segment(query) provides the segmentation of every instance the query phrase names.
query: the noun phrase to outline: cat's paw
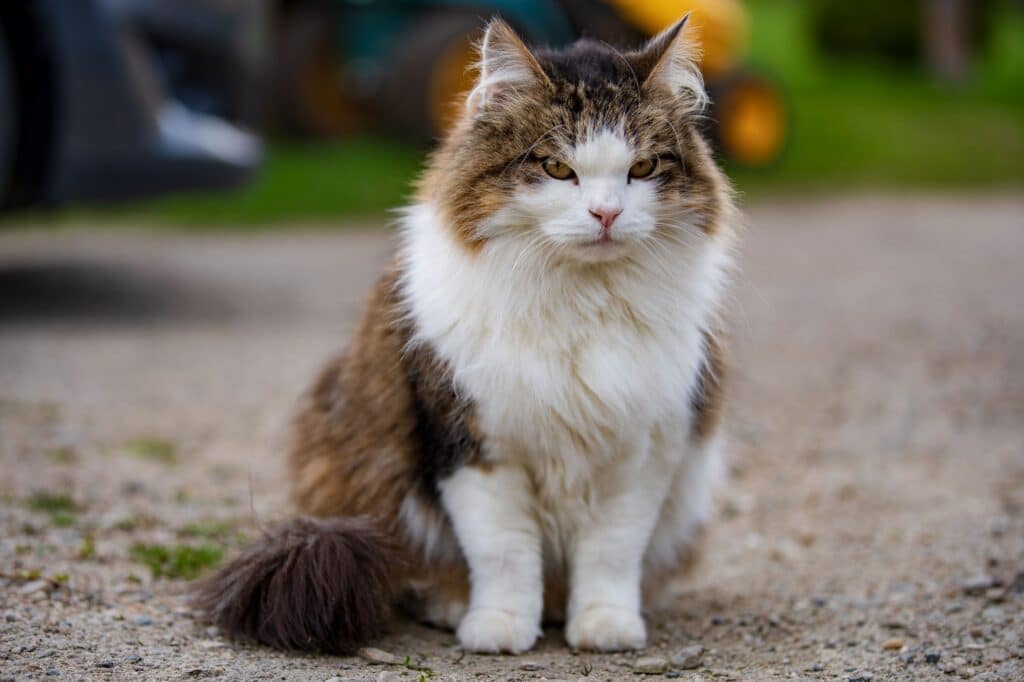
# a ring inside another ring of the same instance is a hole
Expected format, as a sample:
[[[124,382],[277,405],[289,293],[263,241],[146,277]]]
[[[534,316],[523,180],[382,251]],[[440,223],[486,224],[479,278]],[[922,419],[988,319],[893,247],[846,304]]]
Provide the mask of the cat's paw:
[[[640,614],[630,610],[601,605],[596,605],[584,609],[571,617],[566,629],[566,638],[571,648],[605,652],[643,649],[646,641],[646,632],[644,622]]]
[[[539,618],[533,618],[503,610],[484,608],[476,608],[467,612],[458,627],[457,636],[463,649],[473,652],[490,653],[521,653],[532,647],[540,633]]]
[[[467,611],[467,602],[459,599],[435,598],[429,600],[424,604],[421,617],[426,622],[436,627],[452,630],[457,628]]]

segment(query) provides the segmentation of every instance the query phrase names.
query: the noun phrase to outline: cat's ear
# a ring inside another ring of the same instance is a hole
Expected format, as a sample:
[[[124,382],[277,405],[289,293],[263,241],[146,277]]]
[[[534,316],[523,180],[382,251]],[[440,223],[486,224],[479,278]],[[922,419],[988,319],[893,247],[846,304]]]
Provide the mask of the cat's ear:
[[[704,89],[703,80],[697,61],[698,51],[686,28],[690,15],[687,14],[672,26],[650,40],[643,48],[633,55],[636,70],[644,80],[644,88],[648,90],[660,88],[691,103],[694,108],[702,108],[707,102],[707,96]]]
[[[526,45],[506,22],[500,19],[494,19],[489,22],[480,45],[479,79],[468,97],[467,106],[472,110],[487,106],[506,97],[550,82],[539,63]]]

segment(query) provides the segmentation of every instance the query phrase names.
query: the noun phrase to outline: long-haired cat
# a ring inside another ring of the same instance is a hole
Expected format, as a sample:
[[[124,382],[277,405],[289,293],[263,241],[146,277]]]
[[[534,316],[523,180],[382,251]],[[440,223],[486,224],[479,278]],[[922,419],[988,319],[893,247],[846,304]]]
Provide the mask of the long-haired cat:
[[[372,292],[350,346],[316,379],[296,418],[290,452],[291,482],[299,518],[276,528],[201,585],[197,602],[222,629],[283,648],[346,652],[380,631],[395,603],[437,625],[454,628],[465,650],[521,653],[535,644],[543,619],[564,621],[569,646],[603,651],[642,648],[646,635],[641,609],[688,560],[710,509],[711,488],[717,475],[723,368],[717,325],[736,228],[729,186],[698,131],[705,95],[684,34],[685,19],[637,51],[623,52],[585,39],[561,51],[529,49],[503,21],[490,22],[481,46],[480,74],[460,120],[430,160],[414,203],[404,214],[399,252]]]

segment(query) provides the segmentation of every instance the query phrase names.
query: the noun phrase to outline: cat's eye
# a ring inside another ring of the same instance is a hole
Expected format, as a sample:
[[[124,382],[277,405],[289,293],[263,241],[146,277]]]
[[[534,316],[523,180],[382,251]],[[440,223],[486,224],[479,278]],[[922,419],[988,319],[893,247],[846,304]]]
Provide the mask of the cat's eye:
[[[575,173],[569,165],[559,160],[552,158],[548,158],[542,161],[542,165],[547,174],[556,179],[563,180],[567,180],[575,177]]]
[[[643,159],[634,163],[629,170],[629,177],[635,179],[641,179],[650,176],[654,171],[657,165],[656,159]]]

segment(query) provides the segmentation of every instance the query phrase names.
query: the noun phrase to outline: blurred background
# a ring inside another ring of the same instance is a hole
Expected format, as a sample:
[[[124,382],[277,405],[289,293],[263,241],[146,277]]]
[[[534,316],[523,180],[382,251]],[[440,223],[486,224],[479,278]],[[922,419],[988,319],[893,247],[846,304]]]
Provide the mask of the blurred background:
[[[351,335],[369,288],[394,252],[388,223],[469,81],[466,69],[484,19],[499,13],[532,42],[559,45],[584,35],[636,46],[690,10],[713,103],[705,127],[742,194],[748,225],[728,317],[734,362],[729,392],[730,482],[721,495],[704,562],[673,608],[653,622],[649,653],[701,668],[701,679],[935,679],[941,672],[965,679],[1024,680],[1024,282],[1024,2],[1005,0],[4,0],[0,2],[0,643],[0,680],[107,674],[126,679],[385,679],[380,669],[327,657],[287,657],[227,642],[195,621],[184,597],[188,584],[288,512],[284,449],[296,398]],[[377,644],[425,679],[622,678],[628,656],[568,655],[560,632],[550,629],[528,667],[501,657],[454,656],[452,635],[406,623]]]
[[[0,193],[4,220],[103,220],[240,227],[375,216],[402,203],[432,141],[443,132],[471,79],[472,46],[486,17],[502,14],[533,44],[561,45],[586,35],[625,45],[639,44],[689,10],[704,53],[701,65],[714,103],[706,128],[730,171],[746,194],[868,189],[1017,187],[1024,184],[1024,3],[1014,0],[674,0],[437,0],[28,0],[4,4],[0,12]]]

